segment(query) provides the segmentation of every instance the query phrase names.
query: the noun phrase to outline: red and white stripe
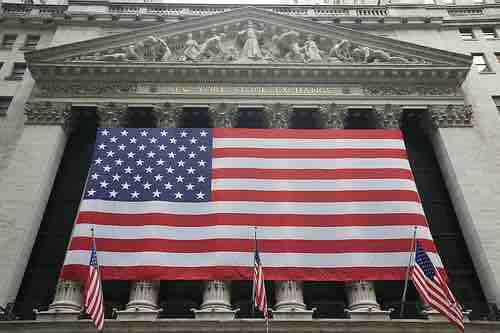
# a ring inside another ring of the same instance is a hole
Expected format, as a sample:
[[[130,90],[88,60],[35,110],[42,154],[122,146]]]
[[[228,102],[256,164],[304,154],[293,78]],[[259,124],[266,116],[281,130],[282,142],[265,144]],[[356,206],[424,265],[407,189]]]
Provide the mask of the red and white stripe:
[[[90,317],[94,323],[98,330],[102,330],[104,325],[104,308],[101,281],[99,274],[99,270],[92,265],[90,265],[89,268],[88,279],[86,280],[85,287],[84,295],[85,301],[85,311]]]
[[[262,264],[263,263],[255,261],[254,270],[254,293],[255,291],[254,298],[255,306],[258,310],[262,312],[266,321],[268,318],[268,310],[266,292],[265,286],[265,282]]]
[[[449,289],[447,285],[443,280],[439,273],[435,273],[434,280],[429,279],[418,265],[415,265],[412,269],[412,280],[414,283],[416,288],[424,301],[444,315],[462,331],[464,331],[464,319],[461,307]]]
[[[63,271],[63,278],[78,279],[89,251],[87,239],[91,226],[97,225],[96,240],[100,250],[102,279],[252,279],[249,268],[253,265],[253,227],[259,226],[260,257],[266,264],[266,277],[271,280],[326,280],[371,279],[404,280],[414,226],[420,226],[417,237],[438,269],[443,268],[430,234],[407,157],[401,132],[396,130],[341,130],[213,129],[212,188],[211,201],[202,203],[150,202],[123,203],[88,199],[83,201]]]

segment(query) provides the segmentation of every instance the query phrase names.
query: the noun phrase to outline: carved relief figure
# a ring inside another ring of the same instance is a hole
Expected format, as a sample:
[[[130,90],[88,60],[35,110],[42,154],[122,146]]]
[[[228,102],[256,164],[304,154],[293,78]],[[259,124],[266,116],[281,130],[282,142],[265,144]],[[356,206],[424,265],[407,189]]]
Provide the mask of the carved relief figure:
[[[321,51],[314,40],[312,35],[308,35],[303,48],[307,63],[308,62],[320,62],[323,60],[321,55]]]
[[[259,45],[259,38],[263,31],[256,30],[253,25],[253,21],[248,21],[248,25],[247,29],[240,31],[238,34],[239,39],[243,40],[243,46],[240,55],[240,57],[249,59],[256,60],[262,59],[263,55],[261,49]]]
[[[212,37],[208,38],[200,47],[200,58],[203,57],[210,59],[217,57],[221,57],[225,54],[224,53],[222,46],[222,41],[221,41],[225,34],[217,35],[215,31],[214,33],[213,31]]]
[[[144,40],[128,46],[122,47],[121,52],[96,56],[94,60],[111,61],[143,61],[141,60],[150,61],[166,61],[172,54],[166,42],[159,38],[151,36]]]
[[[192,34],[193,33],[188,33],[187,38],[187,39],[183,53],[185,58],[185,60],[189,60],[194,61],[198,59],[200,55],[200,47],[197,42],[197,41],[193,39]]]
[[[305,57],[302,52],[302,48],[298,45],[299,37],[299,33],[293,31],[289,31],[282,34],[275,40],[280,50],[280,55],[286,59],[293,60],[305,61]]]
[[[333,58],[335,57],[342,61],[347,62],[352,62],[352,58],[350,48],[351,50],[351,44],[349,40],[341,40],[341,41],[334,45],[330,51],[329,56]]]

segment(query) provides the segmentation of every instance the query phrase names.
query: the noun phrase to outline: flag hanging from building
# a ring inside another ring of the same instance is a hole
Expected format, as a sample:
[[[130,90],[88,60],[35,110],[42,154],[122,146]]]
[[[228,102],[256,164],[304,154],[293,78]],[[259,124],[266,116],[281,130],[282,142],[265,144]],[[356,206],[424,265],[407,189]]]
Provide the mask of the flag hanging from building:
[[[423,300],[446,317],[462,331],[464,331],[464,319],[461,306],[460,305],[448,287],[446,282],[441,275],[435,268],[432,262],[426,252],[417,241],[415,257],[415,263],[412,269],[411,278],[418,292]]]
[[[259,255],[258,248],[256,248],[255,251],[254,265],[253,280],[253,286],[254,296],[253,294],[255,308],[262,312],[266,321],[268,318],[268,312],[266,292],[265,285],[265,281],[262,262]]]
[[[266,279],[271,280],[404,280],[411,245],[414,226],[419,226],[419,240],[438,268],[442,267],[430,234],[407,157],[402,134],[399,130],[303,130],[281,129],[173,129],[103,128],[98,130],[95,150],[81,207],[75,226],[62,274],[64,279],[83,279],[90,251],[88,237],[91,226],[98,226],[96,236],[103,279],[146,280],[166,279],[219,280],[251,279],[254,251],[253,226],[259,227],[260,256],[266,264]]]
[[[104,307],[100,275],[99,272],[99,266],[97,258],[97,254],[94,237],[91,241],[90,261],[88,267],[88,272],[84,287],[84,301],[85,311],[91,318],[98,330],[102,330],[104,325]]]

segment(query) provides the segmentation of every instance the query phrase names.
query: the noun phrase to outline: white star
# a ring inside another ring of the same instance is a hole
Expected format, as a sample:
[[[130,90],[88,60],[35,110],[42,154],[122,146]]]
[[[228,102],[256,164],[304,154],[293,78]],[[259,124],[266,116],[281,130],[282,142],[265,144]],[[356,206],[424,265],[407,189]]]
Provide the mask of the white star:
[[[109,131],[105,129],[106,130],[101,131],[101,134],[105,136],[107,136],[109,133]]]
[[[110,172],[111,168],[109,165],[107,165],[103,167],[103,170],[106,172]]]
[[[187,136],[187,132],[184,131],[180,133],[180,137],[186,137]]]
[[[128,167],[124,169],[125,174],[126,173],[129,173],[130,174],[133,169],[128,166]]]
[[[166,169],[167,173],[172,173],[176,170],[171,167],[169,167]]]
[[[107,153],[107,157],[113,157],[115,153],[112,151],[108,151]]]
[[[99,146],[98,144],[98,149],[102,150],[105,149],[106,145],[104,144],[100,144]]]
[[[200,133],[200,134],[202,137],[206,137],[208,133],[204,130],[203,129]]]
[[[117,143],[117,138],[116,137],[112,137],[111,139],[110,137],[110,142],[115,143]]]
[[[205,195],[204,193],[200,192],[196,194],[198,200],[199,199],[204,199]]]
[[[142,145],[138,146],[138,147],[140,151],[144,151],[146,147],[145,145]]]
[[[149,139],[150,143],[154,144],[155,143],[157,142],[157,139],[153,137],[154,138]]]
[[[152,151],[151,150],[148,154],[147,152],[147,156],[150,158],[152,158],[157,154]]]
[[[101,183],[100,181],[100,185],[102,188],[106,188],[107,187],[109,183],[105,182],[107,181],[102,181]]]
[[[183,195],[182,193],[178,192],[176,193],[175,194],[175,199],[181,199]]]
[[[203,160],[199,160],[201,161],[198,161],[199,166],[205,166],[206,164],[207,163]]]
[[[129,140],[131,144],[135,144],[137,141],[138,140],[134,137]]]
[[[194,174],[195,170],[194,168],[190,167],[191,168],[187,169],[188,174]]]
[[[127,136],[128,135],[128,131],[124,130],[120,132],[122,136]]]
[[[171,138],[170,141],[171,144],[176,144],[177,143],[177,139],[173,138]]]
[[[207,177],[202,176],[198,176],[200,177],[197,177],[198,182],[205,182],[206,178]]]
[[[121,184],[122,188],[122,189],[127,190],[130,188],[130,183],[129,185],[126,181],[124,184]]]
[[[120,159],[119,159],[115,161],[115,164],[121,166],[122,165],[124,161]]]
[[[186,185],[186,189],[189,190],[193,190],[194,189],[194,185],[190,183]]]
[[[184,178],[185,177],[179,176],[177,177],[176,178],[177,182],[183,182]]]
[[[195,144],[198,140],[194,137],[193,136],[190,140],[191,145],[192,144]]]
[[[116,198],[116,196],[118,192],[117,192],[114,190],[113,190],[109,192],[109,196],[115,198]]]
[[[91,179],[93,180],[97,180],[99,176],[97,173],[95,173],[91,175]]]
[[[95,160],[95,164],[101,164],[102,160],[102,159],[99,158]]]
[[[169,182],[166,184],[164,184],[165,189],[169,190],[172,189],[173,185]]]
[[[162,144],[163,145],[158,146],[158,147],[160,151],[164,151],[166,148],[166,146]]]
[[[155,170],[151,167],[149,166],[145,169],[146,173],[152,173],[153,170]]]
[[[148,132],[144,130],[140,132],[141,136],[145,136],[144,137],[148,135]]]
[[[150,189],[152,184],[151,184],[147,182],[144,184],[143,185],[144,189],[148,189],[149,190]]]
[[[188,157],[192,159],[193,158],[195,158],[196,154],[197,153],[191,152],[188,154]]]
[[[136,182],[140,182],[142,178],[142,175],[141,177],[138,173],[137,175],[133,177],[134,181]]]
[[[206,151],[207,147],[203,145],[198,147],[200,151]]]
[[[168,155],[169,158],[175,158],[176,154],[174,152],[170,152]]]
[[[160,132],[161,136],[166,136],[167,135],[167,131],[163,130]]]
[[[181,160],[182,161],[178,161],[177,163],[179,167],[183,167],[185,164],[185,162]]]
[[[161,181],[163,178],[164,177],[160,174],[159,174],[154,177],[156,181]]]
[[[125,150],[126,146],[122,144],[119,146],[118,145],[119,150],[123,150],[121,151]]]
[[[112,176],[113,180],[113,181],[117,181],[122,177],[120,175],[116,174]]]
[[[138,198],[139,197],[139,193],[136,191],[135,191],[131,193],[131,197],[134,198]]]
[[[162,192],[160,192],[157,190],[156,189],[153,193],[152,191],[153,197],[159,197],[161,193]]]
[[[130,152],[127,154],[129,158],[134,158],[135,154],[136,153]]]
[[[185,152],[186,151],[186,147],[185,146],[181,146],[178,148],[180,152]]]
[[[144,162],[144,161],[140,159],[136,161],[136,163],[138,166],[142,166]]]
[[[92,196],[97,192],[93,189],[91,189],[87,191],[88,195],[88,196]]]
[[[161,159],[156,161],[157,165],[163,166],[165,162],[165,161]]]

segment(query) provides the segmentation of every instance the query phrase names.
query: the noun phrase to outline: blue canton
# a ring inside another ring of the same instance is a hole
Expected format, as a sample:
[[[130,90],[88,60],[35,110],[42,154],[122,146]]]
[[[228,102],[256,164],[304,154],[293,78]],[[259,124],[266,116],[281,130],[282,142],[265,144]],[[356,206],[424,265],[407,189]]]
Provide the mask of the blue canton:
[[[98,128],[94,155],[87,182],[84,198],[128,202],[160,201],[183,202],[202,202],[210,200],[211,186],[211,164],[212,134],[210,129],[178,128],[170,128],[166,129],[158,128]]]
[[[417,241],[416,254],[415,260],[426,276],[428,279],[433,280],[435,274],[434,267],[430,259],[423,248],[421,246]]]
[[[94,266],[96,268],[98,267],[97,256],[96,250],[94,245],[93,244],[92,248],[90,260],[90,266]]]

